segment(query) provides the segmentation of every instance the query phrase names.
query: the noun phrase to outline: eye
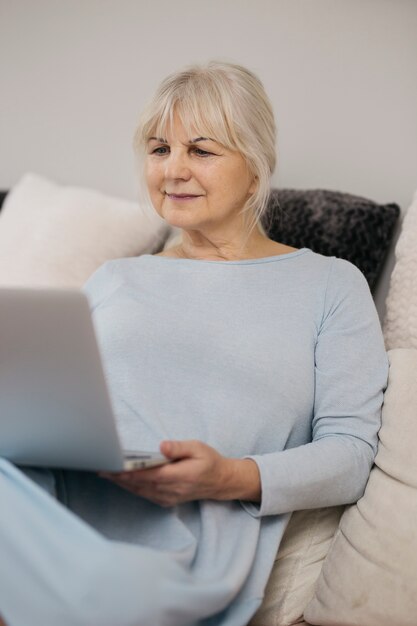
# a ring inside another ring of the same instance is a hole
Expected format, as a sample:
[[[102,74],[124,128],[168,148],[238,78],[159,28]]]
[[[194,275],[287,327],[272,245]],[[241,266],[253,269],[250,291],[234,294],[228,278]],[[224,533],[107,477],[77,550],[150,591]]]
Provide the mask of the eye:
[[[213,153],[206,151],[200,148],[194,148],[193,150],[198,156],[203,157],[211,156]]]
[[[151,154],[162,155],[164,155],[168,153],[169,149],[167,146],[159,146],[151,150]]]

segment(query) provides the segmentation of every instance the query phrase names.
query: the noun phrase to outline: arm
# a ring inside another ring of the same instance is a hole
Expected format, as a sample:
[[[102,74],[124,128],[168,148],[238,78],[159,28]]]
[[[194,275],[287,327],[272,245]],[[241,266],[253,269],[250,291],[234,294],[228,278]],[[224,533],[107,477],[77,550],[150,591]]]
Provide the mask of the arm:
[[[257,464],[250,459],[236,459],[224,457],[213,448],[200,441],[192,440],[188,441],[163,441],[160,447],[162,453],[176,462],[151,469],[117,473],[99,473],[103,477],[108,479],[138,496],[144,497],[161,506],[172,506],[182,502],[205,499],[224,500],[245,500],[253,502],[260,502],[260,477]]]
[[[265,455],[253,456],[259,468],[262,487],[262,502],[260,507],[246,506],[253,515],[277,514],[301,509],[336,505],[356,501],[363,493],[376,452],[381,408],[388,371],[388,363],[379,322],[368,286],[362,274],[349,263],[336,259],[330,274],[323,314],[315,351],[315,397],[312,427],[312,442],[299,447]]]

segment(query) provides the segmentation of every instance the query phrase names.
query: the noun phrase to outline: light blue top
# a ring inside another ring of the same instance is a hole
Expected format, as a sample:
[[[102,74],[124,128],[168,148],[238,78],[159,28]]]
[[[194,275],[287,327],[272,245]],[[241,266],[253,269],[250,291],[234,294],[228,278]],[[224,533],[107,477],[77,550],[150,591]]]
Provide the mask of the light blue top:
[[[291,511],[351,502],[361,497],[376,450],[381,406],[389,368],[379,322],[366,280],[358,269],[344,260],[325,257],[304,248],[292,253],[260,259],[233,261],[206,261],[146,255],[104,263],[86,285],[121,438],[126,448],[158,449],[161,439],[200,439],[228,457],[253,457],[259,466],[262,486],[262,504],[207,501],[163,509],[136,498],[144,518],[138,517],[137,532],[145,545],[167,552],[193,574],[193,579],[207,588],[207,603],[215,617],[198,623],[234,626],[246,624],[259,604]],[[94,524],[99,530],[103,523],[98,515]],[[144,521],[152,510],[152,524]],[[191,588],[188,602],[194,602]]]

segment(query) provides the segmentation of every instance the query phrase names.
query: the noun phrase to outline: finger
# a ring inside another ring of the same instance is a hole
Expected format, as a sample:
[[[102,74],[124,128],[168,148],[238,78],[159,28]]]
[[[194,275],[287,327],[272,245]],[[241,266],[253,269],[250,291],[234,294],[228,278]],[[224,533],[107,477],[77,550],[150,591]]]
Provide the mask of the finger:
[[[134,470],[129,472],[125,474],[124,478],[129,482],[133,482],[145,485],[152,484],[160,482],[164,482],[169,476],[169,472],[167,476],[164,470],[167,466],[163,466],[151,469],[143,470]]]
[[[172,492],[172,489],[168,489],[162,485],[154,482],[150,483],[144,483],[133,480],[135,472],[112,473],[103,473],[102,477],[110,481],[118,487],[123,489],[136,496],[144,498],[162,507],[170,507],[180,502],[182,499]]]
[[[172,486],[184,481],[184,470],[181,470],[180,464],[175,464],[162,466],[154,469],[142,470],[133,470],[128,472],[114,473],[102,473],[101,477],[111,482],[129,490],[137,488],[145,489],[149,488],[152,491],[161,488],[165,485],[169,494],[172,490]]]
[[[111,481],[117,481],[123,483],[130,484],[133,482],[146,484],[153,481],[157,479],[157,475],[154,475],[153,470],[148,469],[146,470],[133,470],[121,472],[110,473],[104,472],[100,472],[99,475],[101,477]]]
[[[160,451],[168,458],[172,460],[182,459],[192,457],[198,456],[201,451],[203,445],[201,442],[194,440],[186,440],[182,441],[165,441],[161,442],[160,447]]]

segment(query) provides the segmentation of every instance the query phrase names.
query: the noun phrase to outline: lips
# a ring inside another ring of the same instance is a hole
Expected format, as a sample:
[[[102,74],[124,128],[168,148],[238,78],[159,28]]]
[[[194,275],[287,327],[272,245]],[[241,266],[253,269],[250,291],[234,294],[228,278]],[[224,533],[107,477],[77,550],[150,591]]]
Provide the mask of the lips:
[[[180,199],[193,198],[200,197],[200,195],[194,194],[171,194],[166,192],[166,194],[169,198],[176,199]]]
[[[176,203],[179,205],[183,205],[187,203],[187,202],[191,202],[201,197],[200,195],[182,194],[166,194],[167,198],[169,199],[171,203],[175,204]]]

